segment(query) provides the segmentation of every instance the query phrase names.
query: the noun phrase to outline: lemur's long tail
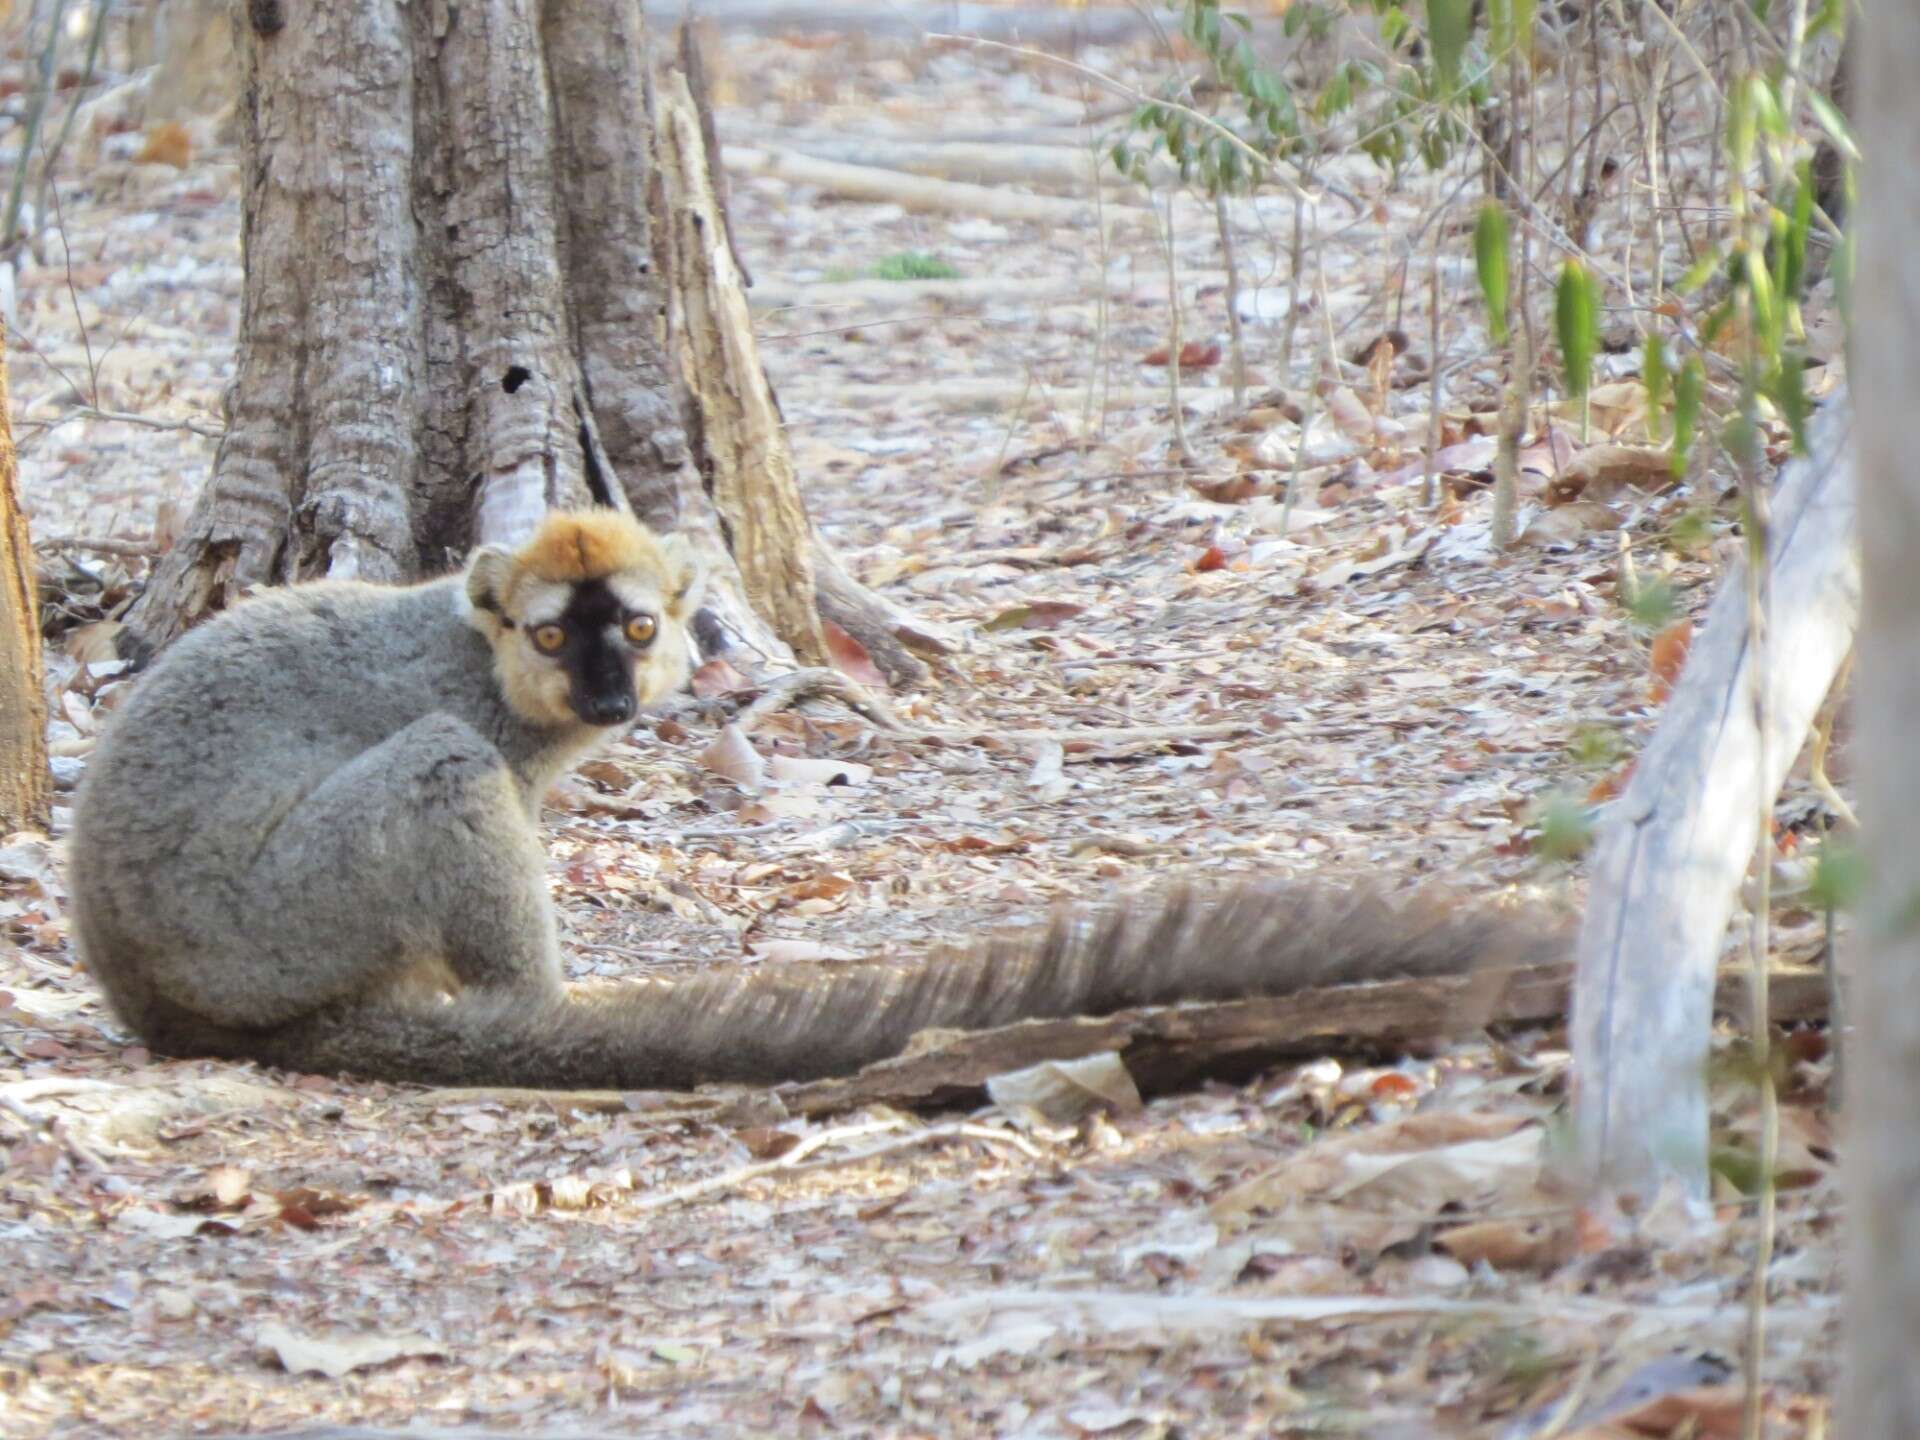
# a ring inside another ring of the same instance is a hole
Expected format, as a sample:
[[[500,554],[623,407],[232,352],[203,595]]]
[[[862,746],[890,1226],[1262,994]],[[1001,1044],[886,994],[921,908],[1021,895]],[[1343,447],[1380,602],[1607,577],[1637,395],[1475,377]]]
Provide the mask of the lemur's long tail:
[[[436,1084],[571,1088],[686,1088],[709,1082],[771,1083],[843,1074],[902,1051],[915,1033],[928,1028],[982,1029],[1025,1019],[1101,1014],[1140,1006],[1278,995],[1336,984],[1556,962],[1568,957],[1567,932],[1538,913],[1500,914],[1430,897],[1395,898],[1310,884],[1262,881],[1213,894],[1187,886],[1104,911],[1064,910],[1031,935],[1010,935],[974,948],[935,952],[914,963],[725,964],[673,983],[642,982],[570,990],[564,999],[541,1002],[472,993],[450,1000],[383,1000],[380,1007],[338,1007],[234,1045],[244,1056],[291,1068]]]

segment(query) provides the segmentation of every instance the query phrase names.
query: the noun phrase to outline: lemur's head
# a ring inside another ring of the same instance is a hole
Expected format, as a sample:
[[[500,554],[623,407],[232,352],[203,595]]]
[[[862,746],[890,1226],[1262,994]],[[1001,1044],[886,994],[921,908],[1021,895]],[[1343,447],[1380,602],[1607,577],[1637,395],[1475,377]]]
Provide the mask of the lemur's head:
[[[526,721],[541,725],[617,726],[632,721],[639,705],[658,700],[685,685],[691,664],[687,625],[699,600],[701,568],[677,536],[660,538],[622,511],[598,509],[550,514],[532,538],[516,551],[490,545],[475,552],[467,568],[465,588],[471,623],[493,644],[496,673],[509,706]]]

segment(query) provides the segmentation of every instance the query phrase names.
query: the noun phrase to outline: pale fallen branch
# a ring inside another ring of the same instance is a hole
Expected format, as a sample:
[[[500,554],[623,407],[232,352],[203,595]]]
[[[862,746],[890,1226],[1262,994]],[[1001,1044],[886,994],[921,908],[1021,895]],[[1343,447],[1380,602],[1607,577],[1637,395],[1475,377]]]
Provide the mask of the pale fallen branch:
[[[161,431],[184,432],[215,440],[225,438],[225,426],[189,419],[166,419],[137,413],[105,410],[90,406],[76,406],[55,418],[22,421],[21,427],[49,431],[76,420],[86,419],[134,426]]]
[[[1341,1295],[1248,1296],[1147,1294],[1134,1291],[1054,1290],[996,1290],[931,1299],[915,1309],[916,1318],[938,1325],[1001,1313],[1055,1314],[1096,1334],[1237,1329],[1272,1322],[1328,1324],[1369,1319],[1385,1320],[1445,1317],[1499,1319],[1518,1326],[1556,1320],[1587,1325],[1648,1321],[1670,1331],[1712,1323],[1732,1323],[1741,1312],[1738,1306],[1647,1304],[1579,1296],[1547,1295],[1521,1301],[1423,1296]],[[1788,1312],[1795,1328],[1816,1334],[1833,1324],[1838,1303],[1823,1295]]]
[[[1077,277],[1030,279],[982,278],[912,281],[863,280],[839,282],[797,283],[760,277],[748,296],[755,310],[801,310],[879,306],[924,308],[930,306],[971,309],[1002,305],[1030,312],[1033,306],[1054,302],[1078,301],[1086,295],[1086,285]],[[906,319],[930,318],[915,315]]]
[[[1112,45],[1153,36],[1153,23],[1144,15],[1125,8],[1068,8],[1031,5],[1015,6],[930,0],[831,0],[796,4],[791,0],[648,0],[648,25],[662,30],[690,16],[723,29],[772,34],[856,34],[868,39],[921,40],[935,27],[1067,47]]]
[[[805,1173],[854,1165],[902,1151],[955,1139],[965,1139],[1012,1146],[1034,1160],[1042,1153],[1026,1139],[1010,1132],[975,1123],[962,1122],[918,1128],[883,1143],[819,1159],[812,1158],[827,1147],[871,1135],[899,1132],[909,1124],[902,1116],[825,1130],[804,1138],[784,1155],[653,1193],[635,1196],[624,1208],[654,1212],[741,1187],[779,1173]]]
[[[734,174],[760,175],[809,186],[844,199],[899,205],[910,211],[955,213],[1013,223],[1076,225],[1093,223],[1096,211],[1088,201],[1075,198],[1023,194],[995,187],[943,180],[873,167],[847,164],[779,151],[725,145],[722,160]],[[1115,218],[1145,218],[1143,207],[1107,204],[1103,210]]]
[[[1081,394],[1052,391],[1049,387],[1016,379],[958,378],[946,381],[906,384],[793,385],[782,393],[802,394],[811,400],[827,400],[854,410],[885,410],[898,414],[922,410],[1002,414],[1016,409],[1027,414],[1070,413],[1076,421]],[[1108,397],[1108,411],[1115,412],[1150,407],[1164,407],[1168,400],[1164,387],[1116,384]]]
[[[34,541],[35,548],[54,551],[73,550],[126,558],[151,558],[161,553],[158,545],[151,540],[139,541],[89,537],[45,537]]]
[[[1078,146],[971,141],[928,141],[849,134],[733,127],[735,136],[749,147],[783,151],[817,159],[974,184],[1015,184],[1082,195],[1095,183],[1121,188],[1132,186],[1105,158],[1103,150],[1085,142]],[[1177,179],[1173,168],[1161,161],[1149,173],[1156,186]]]

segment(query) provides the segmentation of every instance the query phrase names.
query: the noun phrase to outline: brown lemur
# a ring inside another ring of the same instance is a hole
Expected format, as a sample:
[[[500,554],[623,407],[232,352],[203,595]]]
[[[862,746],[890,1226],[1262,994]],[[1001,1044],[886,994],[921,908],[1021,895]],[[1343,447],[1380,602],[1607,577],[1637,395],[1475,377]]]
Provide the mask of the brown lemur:
[[[1171,1002],[1284,993],[1319,984],[1551,959],[1559,939],[1538,924],[1288,882],[1254,882],[1212,897],[1184,888],[1101,912],[1064,912],[1031,933],[888,964],[714,965],[687,981],[568,987],[536,822],[543,792],[590,747],[687,682],[687,627],[702,581],[688,553],[613,510],[553,515],[521,550],[479,549],[462,574],[403,589],[329,580],[259,594],[180,640],[138,681],[107,727],[80,791],[71,846],[74,932],[81,955],[124,1020],[156,1051],[430,1083],[674,1089],[711,1081],[775,1082],[845,1072],[901,1051],[922,1028],[970,1028]]]

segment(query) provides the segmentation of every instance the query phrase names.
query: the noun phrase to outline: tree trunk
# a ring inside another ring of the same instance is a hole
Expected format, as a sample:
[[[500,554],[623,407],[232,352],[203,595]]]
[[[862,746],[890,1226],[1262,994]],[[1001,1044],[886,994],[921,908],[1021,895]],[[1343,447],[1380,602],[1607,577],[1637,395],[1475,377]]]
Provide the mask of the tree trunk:
[[[325,576],[397,582],[444,570],[471,544],[520,540],[549,508],[624,505],[659,529],[712,520],[691,463],[681,383],[668,357],[666,267],[659,263],[642,18],[635,0],[370,0],[362,4],[239,6],[246,283],[236,379],[213,472],[183,533],[128,618],[131,649],[146,652],[255,586]],[[785,647],[741,604],[726,623],[777,654]],[[718,595],[738,590],[737,577],[722,574]]]
[[[1846,1059],[1848,1123],[1843,1153],[1849,1242],[1845,1379],[1838,1433],[1856,1440],[1901,1440],[1920,1433],[1920,1372],[1913,1363],[1913,1337],[1920,1332],[1920,1011],[1912,981],[1920,969],[1920,843],[1920,755],[1912,734],[1920,699],[1920,476],[1914,465],[1910,432],[1920,316],[1920,177],[1912,163],[1913,137],[1920,128],[1920,10],[1902,0],[1870,0],[1861,19],[1858,130],[1863,155],[1852,377],[1857,406],[1863,550],[1863,618],[1858,650],[1860,791],[1864,806],[1867,893],[1857,932],[1856,1027]]]
[[[0,346],[0,835],[25,828],[44,829],[49,818],[50,782],[45,744],[46,716],[33,558],[25,518],[18,506],[16,457],[11,432],[4,352]]]

